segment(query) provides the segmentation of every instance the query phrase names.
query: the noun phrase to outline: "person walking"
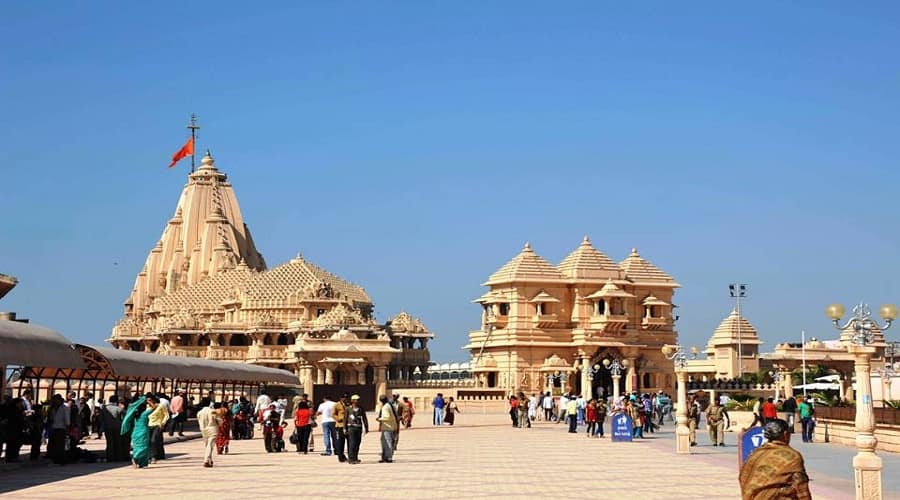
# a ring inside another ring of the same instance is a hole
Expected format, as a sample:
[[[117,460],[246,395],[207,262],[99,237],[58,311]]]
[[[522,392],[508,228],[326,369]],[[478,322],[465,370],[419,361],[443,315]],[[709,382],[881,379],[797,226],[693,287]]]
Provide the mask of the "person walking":
[[[554,402],[550,392],[548,391],[544,397],[542,401],[542,407],[544,411],[544,420],[547,422],[551,422],[552,418],[555,416],[553,411],[554,407]]]
[[[347,462],[347,457],[345,453],[347,443],[345,423],[347,410],[350,408],[349,393],[343,393],[339,400],[335,405],[333,417],[335,424],[336,443],[334,451],[338,458],[339,462]]]
[[[595,436],[602,438],[604,437],[604,430],[603,426],[608,411],[606,403],[601,399],[596,401],[595,409],[596,413],[596,421]]]
[[[566,394],[562,394],[559,398],[558,409],[559,412],[557,420],[557,424],[567,421],[566,418],[568,409],[568,405],[569,399]]]
[[[767,401],[762,404],[761,410],[764,423],[768,423],[777,418],[777,408],[774,402],[774,398],[769,397]]]
[[[700,409],[699,404],[693,397],[688,404],[688,422],[690,446],[697,446],[696,437],[696,432],[699,425],[700,417]]]
[[[294,413],[294,423],[296,438],[296,449],[297,453],[308,454],[309,448],[309,436],[311,432],[311,411],[308,402],[304,400],[300,400],[296,405]]]
[[[415,414],[415,410],[412,401],[411,402],[407,396],[402,397],[403,403],[406,407],[406,411],[404,414],[403,425],[407,428],[411,427],[412,421]]]
[[[379,399],[381,406],[378,412],[377,420],[379,423],[379,429],[381,433],[381,447],[382,451],[380,463],[393,463],[393,438],[394,432],[399,426],[399,421],[393,406],[386,395],[382,395]]]
[[[142,396],[130,404],[122,421],[121,434],[125,435],[130,433],[131,439],[131,447],[132,451],[131,455],[132,463],[135,468],[146,468],[151,461],[150,433],[148,424],[150,415],[154,410],[148,403],[148,396]]]
[[[348,442],[348,460],[349,464],[357,464],[361,463],[358,457],[363,433],[369,433],[366,411],[359,406],[360,397],[357,394],[350,397],[351,406],[346,413],[346,426]]]
[[[814,428],[813,418],[815,411],[810,397],[806,397],[805,400],[800,403],[798,408],[801,420],[802,432],[802,438],[803,442],[813,442],[813,426]]]
[[[151,463],[155,463],[156,461],[165,459],[165,453],[163,439],[163,430],[169,417],[169,413],[165,406],[161,404],[158,397],[152,395],[147,398],[147,406],[153,410],[148,419],[148,425],[150,434],[151,456]]]
[[[66,462],[65,458],[65,448],[66,434],[71,422],[71,414],[70,409],[66,406],[62,397],[58,394],[54,394],[51,399],[48,414],[48,421],[49,433],[47,455],[55,464],[62,465]]]
[[[518,399],[514,394],[509,397],[509,414],[511,418],[513,428],[518,428],[518,407],[520,403]]]
[[[775,419],[764,426],[763,435],[769,441],[752,452],[741,468],[739,478],[743,500],[786,498],[801,500],[808,500],[812,498],[808,486],[809,480],[802,455],[789,445],[790,439],[789,424],[781,419]]]
[[[524,393],[520,391],[518,394],[518,405],[517,409],[518,413],[517,417],[518,427],[521,428],[530,428],[531,424],[528,415],[528,401]]]
[[[334,416],[334,411],[336,403],[330,400],[326,395],[317,410],[316,415],[321,417],[322,428],[325,445],[325,449],[321,455],[325,456],[329,456],[333,454],[333,449],[336,448],[336,430]]]
[[[445,422],[450,426],[454,425],[455,419],[455,414],[461,413],[457,404],[452,396],[448,398],[445,410]]]
[[[106,458],[107,462],[117,462],[127,460],[127,450],[124,448],[121,435],[122,416],[123,412],[118,403],[118,396],[114,394],[108,398],[108,403],[100,409],[100,418],[102,422],[106,444]]]
[[[434,409],[434,425],[439,426],[443,424],[444,418],[444,411],[445,401],[442,393],[438,393],[431,403]]]
[[[169,436],[173,436],[176,430],[179,436],[183,436],[184,424],[187,418],[183,390],[178,390],[170,402],[169,407],[171,425],[169,429]]]
[[[596,410],[596,402],[593,398],[587,402],[585,409],[586,432],[586,436],[590,438],[595,436],[596,432],[597,417]]]
[[[710,439],[713,446],[725,446],[724,439],[724,432],[730,425],[730,418],[726,409],[718,401],[714,399],[710,407],[707,411],[707,424],[709,429]]]
[[[213,457],[220,424],[220,418],[219,411],[207,406],[201,409],[197,415],[197,419],[204,445],[204,461],[203,466],[208,468],[214,466]]]
[[[786,399],[782,405],[782,412],[787,413],[788,432],[793,433],[795,424],[795,415],[797,411],[797,403],[794,397],[791,396]]]
[[[569,425],[568,430],[569,433],[576,433],[577,431],[578,406],[577,399],[573,398],[567,400],[566,413]]]
[[[398,417],[398,423],[397,428],[394,432],[393,436],[392,445],[393,451],[396,452],[398,446],[401,426],[400,424],[403,420],[406,406],[401,404],[399,400],[400,396],[396,393],[394,393],[390,402],[393,407],[395,415]],[[452,417],[449,423],[452,426]],[[452,398],[450,398],[451,402]],[[447,408],[448,412],[449,408]]]

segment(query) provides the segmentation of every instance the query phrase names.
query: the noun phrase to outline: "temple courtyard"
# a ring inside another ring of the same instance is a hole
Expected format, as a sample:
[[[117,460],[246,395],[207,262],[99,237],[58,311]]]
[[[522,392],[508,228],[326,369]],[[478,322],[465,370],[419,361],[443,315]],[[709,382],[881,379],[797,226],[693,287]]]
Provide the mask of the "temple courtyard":
[[[141,471],[119,464],[100,463],[59,466],[25,466],[0,473],[0,496],[12,498],[123,498],[152,495],[158,498],[281,498],[302,494],[325,498],[353,496],[359,498],[458,498],[618,496],[627,491],[634,498],[738,498],[736,434],[728,433],[725,448],[711,448],[705,431],[698,433],[699,445],[691,456],[676,456],[671,423],[650,438],[635,443],[612,443],[607,439],[588,439],[582,434],[568,434],[562,425],[538,422],[532,429],[512,429],[505,415],[460,415],[458,426],[433,428],[420,413],[416,427],[401,433],[400,445],[393,464],[378,464],[380,445],[376,431],[364,438],[359,466],[339,464],[335,457],[322,457],[321,429],[317,429],[315,453],[302,457],[293,452],[266,454],[260,437],[249,441],[232,441],[229,455],[218,457],[214,469],[202,469],[202,444],[198,438],[166,445],[169,459]],[[849,462],[855,451],[841,445],[794,443],[805,455],[815,499],[853,499],[852,469]],[[900,479],[892,471],[900,471],[900,457],[883,452],[885,498],[900,498]],[[88,448],[101,449],[103,441],[88,441]]]

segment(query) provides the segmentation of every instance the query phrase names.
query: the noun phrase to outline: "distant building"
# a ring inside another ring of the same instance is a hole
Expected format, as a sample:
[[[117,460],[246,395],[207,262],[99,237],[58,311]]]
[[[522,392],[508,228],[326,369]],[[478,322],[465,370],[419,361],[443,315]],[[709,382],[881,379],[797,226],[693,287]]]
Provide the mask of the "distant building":
[[[427,343],[433,336],[420,320],[402,312],[384,325],[374,321],[372,300],[364,289],[298,256],[269,270],[244,221],[233,188],[207,152],[196,172],[189,174],[174,213],[147,258],[124,305],[124,317],[114,325],[109,342],[118,348],[172,355],[251,363],[292,370],[310,395],[315,385],[376,385],[378,393],[385,393],[388,379],[413,380],[415,370],[426,371],[430,361]]]
[[[660,347],[678,341],[673,322],[673,296],[678,285],[673,278],[646,260],[634,248],[626,259],[617,263],[595,248],[586,236],[579,246],[557,266],[552,265],[526,244],[520,253],[487,279],[488,292],[474,302],[482,306],[482,327],[469,334],[468,348],[472,357],[472,369],[480,386],[504,388],[509,391],[568,390],[587,395],[604,396],[613,393],[613,374],[603,363],[615,359],[628,366],[620,372],[620,388],[624,391],[675,390],[672,363],[664,358]]]

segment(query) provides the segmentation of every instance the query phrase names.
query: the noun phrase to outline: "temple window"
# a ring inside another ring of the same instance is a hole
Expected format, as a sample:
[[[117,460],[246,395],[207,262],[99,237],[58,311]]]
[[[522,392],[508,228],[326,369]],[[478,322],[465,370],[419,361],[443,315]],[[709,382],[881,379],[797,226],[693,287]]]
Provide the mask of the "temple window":
[[[509,304],[507,303],[500,303],[498,308],[499,312],[499,315],[503,316],[507,316],[509,313]]]
[[[247,336],[245,334],[237,334],[233,334],[228,345],[233,346],[247,346],[248,344]]]
[[[596,302],[596,306],[595,310],[597,315],[605,315],[606,313],[606,301],[603,299],[601,299]]]
[[[643,384],[642,384],[644,388],[648,388],[652,387],[652,378],[651,374],[647,373],[646,372],[643,376]]]
[[[539,303],[535,305],[537,309],[537,314],[542,316],[546,314],[546,310],[545,303]]]
[[[282,333],[278,336],[277,341],[277,345],[287,345],[289,344],[288,340],[288,336],[284,333]]]

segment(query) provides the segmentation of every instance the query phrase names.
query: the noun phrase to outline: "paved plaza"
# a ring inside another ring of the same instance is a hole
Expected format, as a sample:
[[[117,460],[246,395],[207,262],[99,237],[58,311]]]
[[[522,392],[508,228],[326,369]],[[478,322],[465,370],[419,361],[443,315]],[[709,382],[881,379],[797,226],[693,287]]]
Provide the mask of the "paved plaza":
[[[11,498],[124,498],[152,494],[160,498],[282,498],[300,493],[325,498],[346,497],[349,490],[358,498],[438,498],[559,497],[569,490],[575,495],[599,496],[625,493],[637,498],[739,498],[735,435],[729,434],[727,448],[710,448],[704,432],[699,433],[700,444],[691,456],[676,456],[671,424],[649,439],[633,443],[612,443],[607,439],[588,439],[582,434],[567,434],[563,425],[538,423],[531,429],[511,429],[503,415],[461,415],[462,426],[436,428],[426,425],[403,432],[394,464],[379,464],[378,434],[374,432],[364,438],[359,466],[339,464],[335,457],[320,457],[322,442],[317,434],[315,453],[302,457],[293,452],[267,455],[259,438],[249,441],[232,441],[230,455],[218,457],[214,469],[202,469],[202,444],[198,439],[167,445],[170,459],[140,471],[118,464],[83,464],[25,467],[0,474],[0,495]],[[845,499],[853,497],[852,471],[848,464],[854,450],[829,443],[801,447],[810,465],[811,489],[816,499]],[[886,498],[900,498],[900,488],[890,472],[900,470],[900,459],[884,453]],[[103,442],[90,442],[90,447],[101,447]]]

